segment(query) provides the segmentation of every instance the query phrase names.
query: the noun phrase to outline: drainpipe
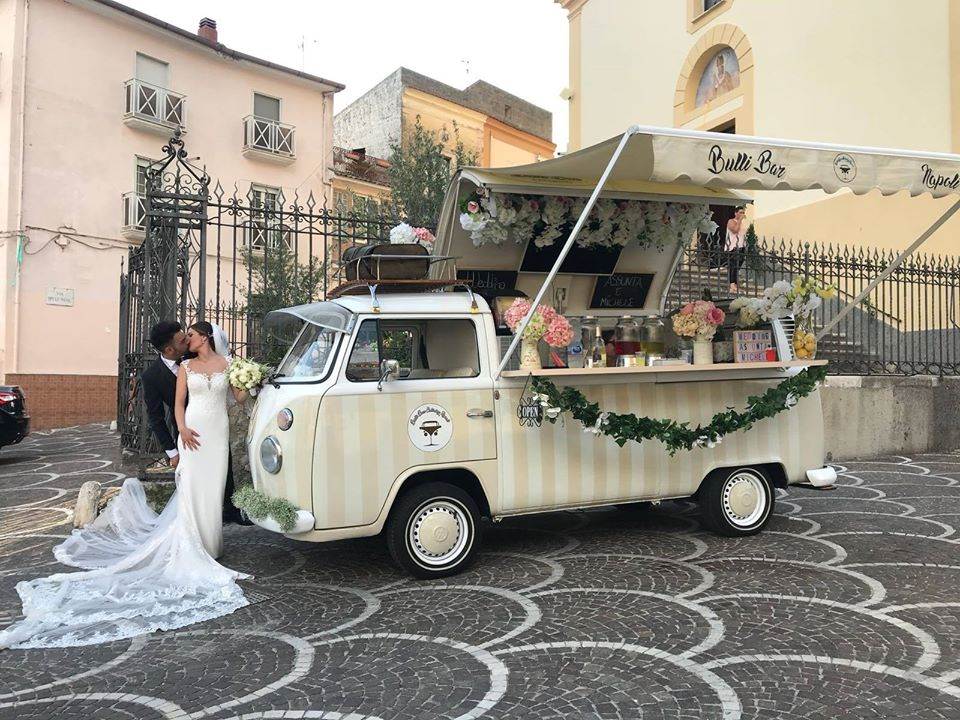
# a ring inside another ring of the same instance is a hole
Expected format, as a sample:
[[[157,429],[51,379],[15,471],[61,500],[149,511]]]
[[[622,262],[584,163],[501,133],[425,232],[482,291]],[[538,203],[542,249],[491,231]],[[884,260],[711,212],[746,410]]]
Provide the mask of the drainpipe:
[[[8,322],[13,321],[12,347],[7,349],[5,360],[4,374],[19,371],[20,282],[21,278],[19,243],[25,243],[23,208],[24,189],[23,185],[25,161],[25,139],[28,43],[29,12],[30,0],[24,0],[23,6],[24,11],[22,37],[22,60],[20,76],[20,102],[18,111],[20,123],[20,131],[17,176],[17,206],[15,226],[18,240],[18,251],[14,256],[16,267],[14,283],[12,312],[8,317]]]

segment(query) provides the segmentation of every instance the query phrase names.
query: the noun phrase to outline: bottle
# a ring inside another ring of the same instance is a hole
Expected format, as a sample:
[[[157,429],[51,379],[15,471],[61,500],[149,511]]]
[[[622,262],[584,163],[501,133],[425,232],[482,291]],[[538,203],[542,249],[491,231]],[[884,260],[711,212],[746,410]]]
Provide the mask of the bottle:
[[[579,317],[571,317],[569,320],[573,334],[570,343],[567,347],[567,366],[570,368],[583,368],[585,360],[584,355],[584,349],[581,332],[581,322]]]
[[[590,356],[588,360],[588,367],[595,368],[606,367],[607,364],[606,349],[601,329],[598,324],[595,331],[595,337]]]

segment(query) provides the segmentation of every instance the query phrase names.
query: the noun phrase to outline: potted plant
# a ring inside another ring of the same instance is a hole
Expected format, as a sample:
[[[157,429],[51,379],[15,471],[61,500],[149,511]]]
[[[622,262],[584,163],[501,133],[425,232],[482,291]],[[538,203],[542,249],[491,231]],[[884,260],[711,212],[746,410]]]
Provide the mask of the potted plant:
[[[540,305],[525,328],[521,341],[520,368],[526,370],[539,370],[541,366],[538,343],[542,339],[553,348],[567,347],[573,337],[572,329],[568,320],[554,309],[546,305]],[[505,312],[504,319],[511,331],[515,332],[532,306],[527,298],[517,298]]]
[[[724,322],[725,314],[713,302],[705,300],[698,300],[684,306],[672,319],[674,333],[681,337],[694,338],[694,365],[708,365],[713,363],[713,355],[712,340],[719,326]]]

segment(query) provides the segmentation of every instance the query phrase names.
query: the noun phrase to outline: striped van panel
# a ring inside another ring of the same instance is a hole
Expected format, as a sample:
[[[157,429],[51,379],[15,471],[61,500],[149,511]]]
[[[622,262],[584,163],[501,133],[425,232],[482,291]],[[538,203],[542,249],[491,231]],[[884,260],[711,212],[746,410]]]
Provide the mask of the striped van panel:
[[[705,475],[715,467],[768,462],[782,462],[790,480],[802,480],[807,469],[822,467],[824,454],[821,405],[819,390],[799,402],[794,408],[757,424],[751,429],[726,435],[719,446],[679,452],[671,458],[659,441],[629,442],[622,448],[606,436],[597,437],[568,416],[554,424],[545,421],[540,428],[520,426],[515,413],[522,389],[501,389],[497,406],[500,446],[499,463],[502,513],[600,502],[689,495],[694,492]],[[596,402],[605,410],[687,421],[692,427],[709,422],[712,416],[729,408],[744,409],[749,396],[758,395],[775,383],[759,381],[658,384],[592,385],[579,387],[591,402]]]
[[[449,463],[460,463],[496,458],[495,418],[467,418],[466,413],[470,408],[490,408],[492,390],[465,390],[454,391],[348,395],[326,395],[320,405],[313,462],[313,507],[318,530],[369,524],[375,521],[396,478],[413,466]],[[407,428],[412,411],[425,404],[438,405],[445,409],[453,421],[452,437],[442,449],[432,452],[421,451],[410,440]]]

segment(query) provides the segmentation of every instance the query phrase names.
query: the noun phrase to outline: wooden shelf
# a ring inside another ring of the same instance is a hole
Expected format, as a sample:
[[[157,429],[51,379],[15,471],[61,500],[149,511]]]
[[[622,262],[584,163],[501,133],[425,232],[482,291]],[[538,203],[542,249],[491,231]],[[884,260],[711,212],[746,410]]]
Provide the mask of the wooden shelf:
[[[529,375],[551,377],[567,377],[636,376],[670,375],[680,379],[685,375],[697,376],[696,379],[721,379],[725,376],[734,377],[745,375],[760,377],[766,376],[775,377],[788,369],[827,365],[827,360],[795,360],[791,361],[736,363],[716,363],[709,365],[694,365],[690,364],[654,366],[586,368],[545,368],[533,371],[525,370],[509,370],[502,373],[503,378],[524,378]],[[706,374],[714,377],[703,378]]]

